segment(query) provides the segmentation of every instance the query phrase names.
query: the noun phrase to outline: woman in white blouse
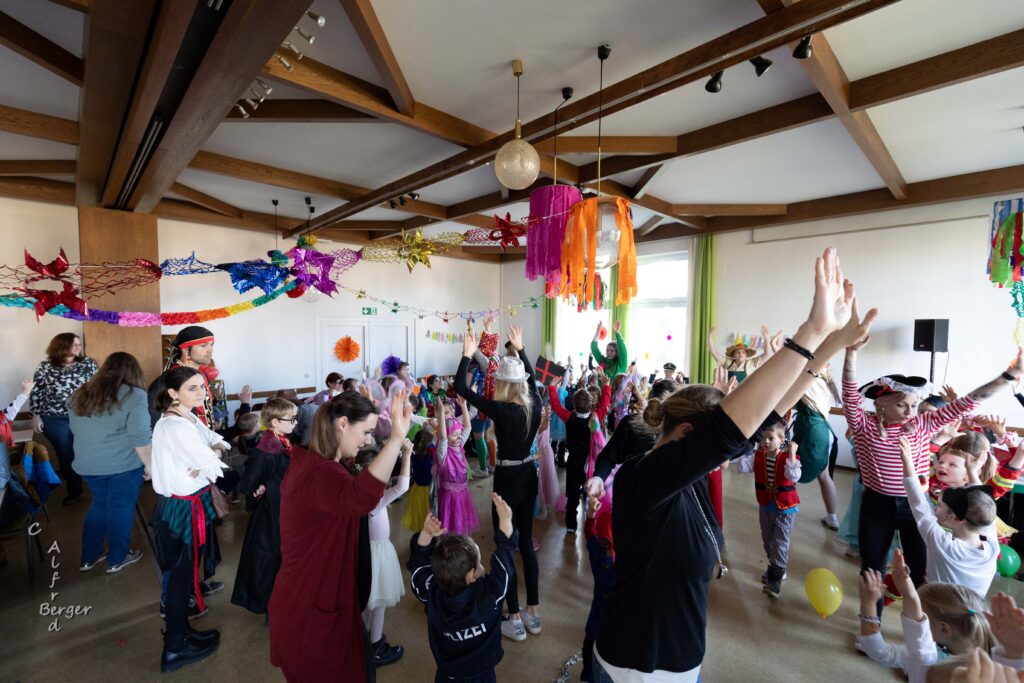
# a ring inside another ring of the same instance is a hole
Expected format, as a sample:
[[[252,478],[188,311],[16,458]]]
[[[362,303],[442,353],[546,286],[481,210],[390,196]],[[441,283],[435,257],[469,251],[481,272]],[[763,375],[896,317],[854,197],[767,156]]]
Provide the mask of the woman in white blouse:
[[[219,645],[219,631],[195,631],[189,625],[187,615],[190,597],[193,593],[202,611],[201,575],[200,560],[204,561],[207,575],[211,576],[220,558],[214,524],[216,516],[210,490],[213,483],[227,467],[220,458],[219,451],[229,451],[229,445],[192,413],[194,407],[203,405],[207,390],[202,375],[194,368],[180,367],[164,373],[165,387],[156,398],[156,407],[162,416],[154,427],[152,445],[152,484],[158,496],[152,519],[157,559],[165,575],[166,590],[164,646],[161,663],[161,671],[168,672],[208,657]]]

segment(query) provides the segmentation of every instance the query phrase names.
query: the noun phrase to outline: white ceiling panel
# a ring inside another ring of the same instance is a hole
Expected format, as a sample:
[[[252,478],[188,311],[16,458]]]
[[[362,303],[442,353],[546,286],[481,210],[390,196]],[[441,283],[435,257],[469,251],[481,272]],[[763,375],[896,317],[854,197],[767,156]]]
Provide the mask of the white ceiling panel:
[[[473,170],[427,187],[420,190],[422,200],[447,205],[494,192],[500,190],[500,185],[495,175],[492,164],[487,164]]]
[[[760,79],[756,76],[752,65],[745,63],[729,68],[723,75],[721,92],[709,93],[704,90],[706,79],[683,86],[630,108],[605,117],[601,131],[605,135],[677,135],[737,117],[814,93],[816,89],[807,77],[799,61],[792,58],[790,48],[784,47],[768,52],[765,57],[773,61],[771,68]],[[572,130],[572,135],[597,135],[597,122]]]
[[[73,160],[77,158],[77,146],[29,137],[0,131],[0,159],[7,160],[46,159]]]
[[[318,215],[336,207],[343,203],[341,199],[246,181],[187,168],[179,177],[178,182],[201,191],[241,209],[269,214],[274,214],[274,208],[270,200],[277,198],[280,202],[278,208],[279,215],[294,218],[306,218],[307,212],[304,197],[309,195]]]
[[[301,19],[298,26],[308,33],[314,34],[314,43],[310,45],[293,31],[288,40],[307,56],[354,76],[379,85],[383,82],[350,22],[339,0],[317,0],[309,7],[311,11],[326,18],[326,25],[321,28],[306,16]]]
[[[58,117],[74,120],[78,120],[79,88],[73,84],[28,60],[0,46],[0,104]]]
[[[1014,70],[931,92],[871,109],[869,114],[908,183],[1024,163],[1024,67]]]
[[[851,81],[973,44],[1024,27],[1024,3],[1019,0],[902,0],[884,8],[826,31],[825,35]]]
[[[205,150],[372,188],[385,184],[419,168],[447,158],[461,149],[452,144],[395,124],[333,123],[247,123],[220,125],[204,146]]]
[[[494,131],[507,131],[514,124],[515,82],[509,62],[516,57],[524,61],[525,73],[522,79],[522,120],[528,120],[551,111],[561,100],[561,87],[574,86],[576,99],[598,90],[597,46],[608,42],[613,52],[605,64],[605,84],[612,84],[764,15],[754,0],[647,0],[641,3],[604,0],[576,3],[533,0],[482,3],[477,0],[448,0],[441,11],[436,3],[419,0],[376,1],[375,9],[416,99]]]
[[[882,182],[839,121],[829,120],[722,149],[673,161],[660,177],[650,186],[650,193],[662,199],[676,203],[787,203],[860,191],[883,186]]]
[[[0,0],[0,11],[7,14],[34,31],[47,38],[78,57],[82,56],[85,14],[71,9],[62,7],[53,2],[34,0]]]

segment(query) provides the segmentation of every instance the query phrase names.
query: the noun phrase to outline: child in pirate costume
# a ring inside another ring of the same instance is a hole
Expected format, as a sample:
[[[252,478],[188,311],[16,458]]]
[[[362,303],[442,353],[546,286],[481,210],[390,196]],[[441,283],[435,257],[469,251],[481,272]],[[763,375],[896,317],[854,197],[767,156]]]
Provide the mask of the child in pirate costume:
[[[795,442],[790,441],[785,451],[781,449],[786,439],[784,422],[779,421],[764,429],[759,445],[755,451],[751,462],[740,464],[741,471],[753,471],[755,478],[755,491],[759,509],[759,519],[763,544],[769,563],[767,570],[762,576],[763,590],[772,599],[781,595],[781,584],[786,576],[790,538],[800,500],[796,490],[796,481],[800,480],[801,466]]]
[[[764,343],[764,349],[759,349],[749,345],[742,341],[738,341],[725,349],[724,356],[720,354],[714,342],[715,328],[710,329],[708,335],[708,344],[709,350],[716,363],[727,370],[729,379],[735,378],[737,382],[741,382],[769,358],[781,342],[781,334],[769,339],[767,327],[762,326],[761,330]]]

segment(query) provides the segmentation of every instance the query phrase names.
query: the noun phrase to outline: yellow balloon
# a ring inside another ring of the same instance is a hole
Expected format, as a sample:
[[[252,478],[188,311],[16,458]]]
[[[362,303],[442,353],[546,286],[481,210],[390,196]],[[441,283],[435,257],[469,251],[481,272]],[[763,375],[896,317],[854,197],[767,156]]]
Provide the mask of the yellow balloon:
[[[805,591],[812,605],[822,618],[826,618],[835,612],[842,603],[843,593],[841,584],[838,578],[832,571],[822,568],[817,568],[808,573],[805,583]]]

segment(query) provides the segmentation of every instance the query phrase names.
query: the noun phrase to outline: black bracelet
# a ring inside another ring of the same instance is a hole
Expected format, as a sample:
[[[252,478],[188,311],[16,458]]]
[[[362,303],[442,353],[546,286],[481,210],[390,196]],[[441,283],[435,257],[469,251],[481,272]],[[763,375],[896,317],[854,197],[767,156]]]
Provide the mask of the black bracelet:
[[[1002,378],[1011,383],[1017,381],[1017,377],[1013,375],[1007,371],[1003,371],[1001,375]]]
[[[811,351],[793,341],[793,339],[787,337],[783,343],[783,347],[791,350],[799,354],[809,360],[815,360],[815,355]]]

